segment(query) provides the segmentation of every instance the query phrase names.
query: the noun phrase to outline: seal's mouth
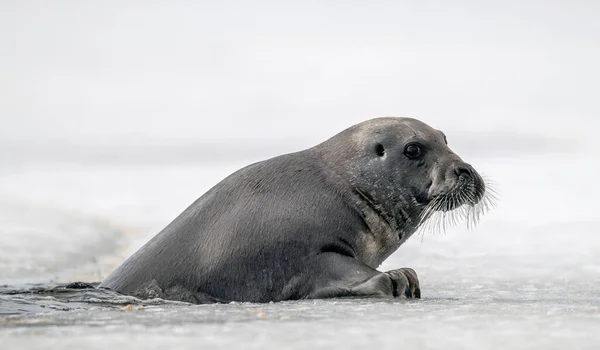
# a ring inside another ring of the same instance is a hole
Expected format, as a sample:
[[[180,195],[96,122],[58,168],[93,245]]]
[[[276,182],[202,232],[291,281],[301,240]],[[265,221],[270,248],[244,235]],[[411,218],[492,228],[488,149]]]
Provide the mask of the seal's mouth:
[[[471,176],[462,174],[458,177],[453,185],[431,197],[430,201],[423,207],[420,216],[420,229],[429,230],[444,230],[447,226],[455,224],[463,220],[469,228],[474,227],[481,215],[491,209],[495,204],[496,198],[496,194],[494,189],[490,187],[490,183],[485,181],[480,175],[476,173]]]
[[[473,176],[463,176],[461,175],[454,186],[448,191],[432,198],[432,202],[437,202],[436,210],[445,212],[454,210],[464,205],[467,205],[473,207],[477,205],[483,198],[486,192],[486,186],[484,181],[479,175]]]

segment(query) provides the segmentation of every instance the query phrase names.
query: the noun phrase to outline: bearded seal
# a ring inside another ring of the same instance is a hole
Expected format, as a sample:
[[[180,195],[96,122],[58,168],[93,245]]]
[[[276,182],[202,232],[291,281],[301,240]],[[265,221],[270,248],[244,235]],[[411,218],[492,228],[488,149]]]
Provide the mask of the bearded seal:
[[[231,174],[200,197],[106,278],[98,287],[145,299],[155,297],[196,303],[231,302],[265,302],[302,299],[355,297],[396,297],[419,298],[421,293],[417,273],[408,267],[380,273],[376,268],[406,241],[431,215],[467,207],[467,214],[476,214],[486,192],[486,184],[478,172],[450,149],[443,133],[416,119],[411,118],[381,117],[356,124],[314,147],[251,164]]]

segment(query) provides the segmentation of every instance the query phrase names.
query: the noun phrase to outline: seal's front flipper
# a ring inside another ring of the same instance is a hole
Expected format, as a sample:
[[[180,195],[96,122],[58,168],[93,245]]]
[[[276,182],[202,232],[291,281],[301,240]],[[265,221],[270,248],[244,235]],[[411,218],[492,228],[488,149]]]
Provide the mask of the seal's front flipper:
[[[420,298],[420,290],[416,273],[411,269],[398,269],[383,273],[376,270],[362,263],[355,258],[335,253],[328,253],[319,254],[307,265],[305,270],[287,286],[284,298],[294,299],[310,299],[356,297],[397,297]]]
[[[395,289],[398,291],[404,289],[404,295],[408,298],[415,298],[420,299],[421,295],[420,286],[417,274],[412,268],[402,268],[384,272],[397,284],[400,280],[403,284],[406,279],[406,286],[402,285],[399,289],[397,286]]]

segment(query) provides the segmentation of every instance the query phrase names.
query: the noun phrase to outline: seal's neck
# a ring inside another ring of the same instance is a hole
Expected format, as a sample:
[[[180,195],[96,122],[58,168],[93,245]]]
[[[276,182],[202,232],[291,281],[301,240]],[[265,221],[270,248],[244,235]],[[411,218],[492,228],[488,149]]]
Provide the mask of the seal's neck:
[[[410,229],[407,223],[390,215],[368,195],[355,187],[352,187],[352,191],[348,196],[348,201],[362,219],[367,230],[360,233],[359,241],[362,247],[362,253],[363,262],[371,267],[376,268],[386,259],[399,248],[414,231]]]
[[[344,201],[362,220],[364,224],[364,230],[358,233],[355,240],[356,244],[355,250],[358,254],[361,261],[375,269],[415,232],[412,224],[407,220],[408,216],[407,212],[403,212],[399,215],[390,215],[390,209],[382,205],[374,198],[353,184],[349,177],[335,172],[335,167],[326,165],[318,167],[323,173],[328,184],[334,188]],[[400,208],[409,204],[407,203],[399,203]]]
[[[402,243],[416,231],[416,226],[415,228],[408,212],[411,209],[403,208],[409,203],[402,203],[397,211],[400,215],[390,215],[389,211],[384,206],[379,204],[367,193],[352,185],[355,201],[355,210],[360,213],[369,229],[375,234],[380,233],[389,236],[394,235]]]

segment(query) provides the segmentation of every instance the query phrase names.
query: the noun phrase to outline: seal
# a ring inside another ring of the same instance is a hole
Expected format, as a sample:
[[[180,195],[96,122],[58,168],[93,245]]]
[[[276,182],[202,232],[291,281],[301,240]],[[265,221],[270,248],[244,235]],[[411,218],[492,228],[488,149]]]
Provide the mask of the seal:
[[[352,297],[397,297],[420,298],[421,291],[417,274],[408,267],[380,273],[376,268],[396,250],[433,214],[450,212],[466,206],[468,215],[479,214],[486,192],[486,185],[482,177],[449,148],[444,133],[414,118],[381,117],[354,125],[312,148],[279,156],[249,165],[231,174],[200,197],[106,278],[99,287],[142,298],[159,298],[196,303],[231,302],[264,302],[303,299]]]

